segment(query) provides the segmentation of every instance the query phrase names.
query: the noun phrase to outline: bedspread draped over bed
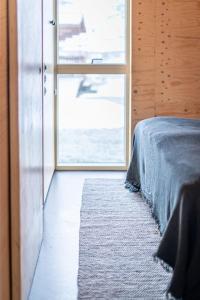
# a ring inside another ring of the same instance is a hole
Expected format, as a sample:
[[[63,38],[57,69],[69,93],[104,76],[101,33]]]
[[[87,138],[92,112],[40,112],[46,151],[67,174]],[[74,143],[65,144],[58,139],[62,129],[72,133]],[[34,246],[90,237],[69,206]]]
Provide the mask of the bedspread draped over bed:
[[[156,256],[168,265],[173,268],[173,274],[171,282],[167,292],[178,299],[196,300],[200,299],[200,120],[172,118],[174,117],[158,117],[145,120],[138,123],[135,129],[133,140],[133,151],[131,163],[127,175],[126,186],[135,192],[140,190],[144,198],[151,207],[152,213],[159,225],[160,231],[163,236],[158,250]]]

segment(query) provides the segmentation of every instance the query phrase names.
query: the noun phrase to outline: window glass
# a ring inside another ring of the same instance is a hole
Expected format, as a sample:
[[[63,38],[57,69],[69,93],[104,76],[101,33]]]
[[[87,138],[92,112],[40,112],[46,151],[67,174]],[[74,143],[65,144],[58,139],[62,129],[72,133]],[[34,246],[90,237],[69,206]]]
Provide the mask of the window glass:
[[[70,75],[59,75],[58,78],[58,133],[57,137],[58,149],[57,157],[58,165],[62,166],[69,165],[121,165],[125,165],[125,95],[126,75],[95,74],[91,75]]]
[[[126,0],[58,0],[58,18],[59,22],[58,29],[58,64],[126,64]]]

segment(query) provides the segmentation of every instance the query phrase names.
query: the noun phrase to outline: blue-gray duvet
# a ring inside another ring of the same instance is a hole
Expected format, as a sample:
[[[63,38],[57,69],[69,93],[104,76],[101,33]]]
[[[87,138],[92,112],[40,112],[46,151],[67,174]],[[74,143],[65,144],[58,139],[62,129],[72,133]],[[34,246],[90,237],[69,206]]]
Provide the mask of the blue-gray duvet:
[[[171,294],[176,298],[195,300],[200,298],[200,120],[173,118],[175,117],[156,117],[139,122],[135,129],[133,140],[133,146],[132,159],[128,171],[126,181],[126,187],[135,192],[140,191],[145,199],[151,207],[152,213],[159,225],[160,231],[162,234],[162,240],[156,255],[161,260],[173,268],[173,276],[168,291]]]

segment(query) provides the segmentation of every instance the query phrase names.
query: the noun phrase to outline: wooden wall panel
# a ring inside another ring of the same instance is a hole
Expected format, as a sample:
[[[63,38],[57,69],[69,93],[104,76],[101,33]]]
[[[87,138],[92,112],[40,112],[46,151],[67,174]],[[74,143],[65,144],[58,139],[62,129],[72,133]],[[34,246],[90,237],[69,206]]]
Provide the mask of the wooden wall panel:
[[[11,183],[10,191],[11,227],[11,261],[12,283],[12,292],[11,299],[17,300],[21,300],[21,265],[20,252],[21,248],[20,241],[20,222],[19,218],[20,214],[20,200],[19,165],[19,133],[18,110],[18,76],[17,35],[17,10],[16,6],[17,4],[15,0],[10,0],[8,3],[8,7],[9,15],[8,13],[9,33],[9,92],[10,130],[10,166],[12,166],[10,169],[10,185]]]
[[[8,64],[7,29],[7,0],[1,0],[0,3],[0,299],[5,300],[9,300],[10,298],[9,266],[9,229],[8,225],[9,219],[9,167],[8,134]]]
[[[132,115],[134,124],[139,120],[146,118],[150,116],[155,115],[155,37],[155,18],[156,2],[155,0],[139,1],[133,1],[132,6],[133,10],[133,14],[132,18],[133,22],[133,47],[132,68],[133,72],[132,76],[133,80],[132,89],[133,94],[132,97]]]
[[[199,99],[200,91],[200,2],[196,0],[185,1],[181,0],[157,0],[151,1],[147,0],[133,1],[133,64],[132,68],[133,72],[133,109],[132,116],[134,125],[139,120],[149,117],[161,115],[171,115],[181,117],[185,117],[200,118],[200,103]],[[143,95],[144,86],[151,87],[151,93]],[[143,76],[141,70],[147,73]]]
[[[12,277],[13,281],[12,300],[26,300],[30,290],[40,249],[43,232],[43,189],[42,146],[42,4],[41,0],[22,0],[20,1],[10,0],[9,5],[10,59],[10,120],[11,138],[10,142],[11,146],[11,191],[12,245]]]

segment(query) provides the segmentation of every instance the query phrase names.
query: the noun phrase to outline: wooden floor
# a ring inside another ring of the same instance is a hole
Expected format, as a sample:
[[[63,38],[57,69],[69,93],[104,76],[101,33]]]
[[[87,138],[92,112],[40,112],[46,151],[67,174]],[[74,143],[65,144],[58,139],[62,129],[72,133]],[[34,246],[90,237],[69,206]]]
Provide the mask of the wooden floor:
[[[95,171],[81,172],[73,171],[75,172],[56,172],[53,179],[48,195],[44,213],[44,238],[31,292],[29,299],[32,300],[73,300],[77,299],[77,281],[78,265],[79,243],[80,208],[81,206],[82,191],[83,183],[85,178],[125,178],[125,172],[99,172]]]

